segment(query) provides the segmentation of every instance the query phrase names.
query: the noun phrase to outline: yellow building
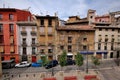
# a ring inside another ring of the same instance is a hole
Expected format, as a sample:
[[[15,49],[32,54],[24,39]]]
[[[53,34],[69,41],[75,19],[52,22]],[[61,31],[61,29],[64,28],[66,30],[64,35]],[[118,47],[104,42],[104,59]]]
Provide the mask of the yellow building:
[[[56,34],[56,28],[58,25],[58,17],[55,16],[51,16],[48,15],[44,16],[36,16],[37,22],[37,31],[38,35],[37,33],[38,45],[38,55],[37,59],[38,59],[42,58],[40,57],[46,55],[48,56],[48,59],[53,59],[53,54],[55,53],[56,47],[55,49],[56,44],[55,46],[56,42],[55,44],[56,40],[55,38]]]

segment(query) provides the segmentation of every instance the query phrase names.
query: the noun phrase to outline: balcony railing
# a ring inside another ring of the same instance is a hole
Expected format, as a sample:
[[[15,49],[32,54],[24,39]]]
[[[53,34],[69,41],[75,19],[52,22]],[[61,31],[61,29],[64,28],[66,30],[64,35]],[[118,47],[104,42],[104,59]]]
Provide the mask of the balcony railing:
[[[37,34],[36,31],[31,31],[31,35],[34,36],[38,35]]]
[[[26,36],[27,34],[27,32],[25,31],[21,31],[21,35]]]
[[[28,43],[24,42],[23,41],[22,46],[27,46],[27,44]]]

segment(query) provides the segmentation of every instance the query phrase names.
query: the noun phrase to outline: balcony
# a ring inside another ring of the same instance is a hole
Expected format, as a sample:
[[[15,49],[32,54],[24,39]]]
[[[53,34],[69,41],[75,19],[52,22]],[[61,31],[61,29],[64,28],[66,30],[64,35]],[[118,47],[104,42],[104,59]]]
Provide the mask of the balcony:
[[[48,36],[53,36],[53,33],[52,32],[48,32]]]
[[[35,46],[33,47],[37,46],[37,43],[31,43],[31,46]]]
[[[26,47],[27,45],[26,41],[25,43],[24,41],[22,44],[23,47]]]
[[[36,31],[31,31],[31,35],[34,36],[38,35],[37,34]]]
[[[40,36],[45,36],[45,33],[40,33]]]
[[[44,43],[40,43],[40,46],[46,46],[46,44]]]
[[[27,34],[27,32],[25,31],[21,31],[21,35],[26,36]]]

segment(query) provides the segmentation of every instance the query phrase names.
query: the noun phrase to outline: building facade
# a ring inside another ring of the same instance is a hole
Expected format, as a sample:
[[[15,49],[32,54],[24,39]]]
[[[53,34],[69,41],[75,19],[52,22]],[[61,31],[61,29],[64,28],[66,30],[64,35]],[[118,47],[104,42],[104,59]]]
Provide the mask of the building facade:
[[[89,25],[87,18],[81,19],[77,16],[71,16],[65,25],[66,26],[59,26],[57,29],[57,54],[56,54],[58,57],[59,60],[59,55],[61,55],[62,51],[65,50],[66,50],[67,54],[67,58],[71,58],[74,59],[76,54],[79,53],[83,55],[84,55],[85,58],[87,53],[90,56],[94,55],[94,38],[95,30],[90,26]]]
[[[36,59],[41,59],[43,55],[44,56],[47,55],[49,60],[53,59],[53,54],[55,54],[56,47],[55,49],[56,43],[56,28],[58,25],[58,17],[56,16],[51,16],[48,15],[44,16],[36,16],[37,22],[37,33],[38,33],[37,37],[38,41],[38,57],[37,55],[38,58]]]
[[[35,22],[31,21],[32,22],[28,21],[27,22],[23,21],[25,22],[17,22],[18,28],[18,38],[19,50],[18,48],[19,52],[19,53],[21,61],[23,61],[36,62],[36,58],[37,54],[36,56],[37,50],[37,26]]]
[[[30,21],[31,19],[31,15],[29,11],[22,10],[11,8],[0,8],[0,40],[1,38],[0,43],[0,51],[2,60],[6,60],[15,59],[16,62],[19,62],[19,56],[18,49],[17,34],[17,29],[16,22],[19,21]]]

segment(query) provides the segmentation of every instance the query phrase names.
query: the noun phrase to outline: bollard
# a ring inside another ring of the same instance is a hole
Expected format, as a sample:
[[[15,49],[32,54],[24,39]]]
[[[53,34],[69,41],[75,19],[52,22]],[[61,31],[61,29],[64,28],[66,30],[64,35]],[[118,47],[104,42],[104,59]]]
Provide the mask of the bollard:
[[[13,75],[10,76],[13,78]]]
[[[19,76],[20,78],[20,73]]]
[[[28,77],[28,74],[26,74],[26,77]]]
[[[35,74],[32,75],[35,77]]]

